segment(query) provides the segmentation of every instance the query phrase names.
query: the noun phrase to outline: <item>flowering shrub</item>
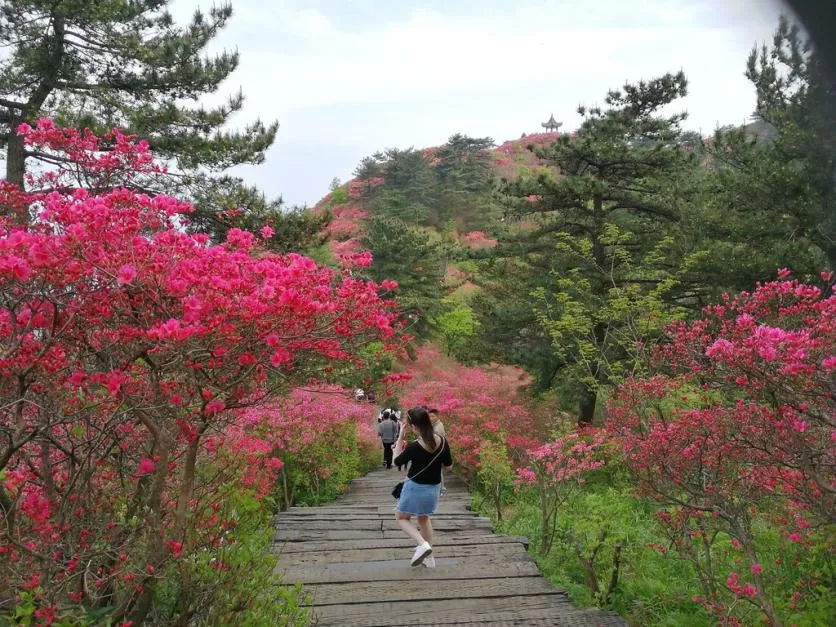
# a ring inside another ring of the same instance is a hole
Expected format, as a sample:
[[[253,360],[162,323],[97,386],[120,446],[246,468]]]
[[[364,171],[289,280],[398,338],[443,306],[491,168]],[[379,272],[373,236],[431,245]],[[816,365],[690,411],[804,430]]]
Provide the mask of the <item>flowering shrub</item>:
[[[45,625],[60,619],[80,622],[89,608],[108,608],[110,620],[140,623],[152,613],[159,576],[175,567],[185,579],[203,551],[217,549],[234,521],[224,513],[221,490],[231,483],[250,487],[255,499],[267,493],[281,466],[282,437],[262,435],[276,424],[255,421],[243,408],[255,406],[294,380],[294,373],[332,360],[351,360],[356,343],[391,337],[394,315],[373,284],[315,264],[299,254],[275,255],[258,250],[259,236],[233,228],[222,245],[211,245],[206,235],[183,233],[177,223],[190,206],[176,199],[137,192],[147,178],[165,174],[148,154],[146,145],[114,131],[106,143],[42,120],[35,130],[22,125],[20,131],[32,147],[52,154],[68,167],[28,179],[33,191],[24,192],[6,184],[0,190],[0,206],[4,213],[29,210],[36,216],[28,229],[0,223],[0,386],[4,400],[0,423],[0,612],[28,597],[36,619]],[[178,612],[198,612],[187,602],[176,604]],[[371,260],[352,259],[359,266]]]
[[[464,245],[473,250],[482,250],[494,248],[497,244],[497,239],[488,237],[483,231],[472,231],[462,235],[460,239]]]
[[[472,480],[479,468],[480,450],[487,440],[502,441],[509,447],[513,458],[518,458],[533,440],[531,415],[520,399],[520,388],[529,382],[527,376],[518,367],[498,366],[491,369],[465,367],[442,355],[436,347],[428,345],[417,350],[417,359],[410,364],[407,372],[412,377],[404,385],[400,403],[405,407],[425,405],[439,409],[453,448],[455,463],[466,479]]]
[[[337,205],[331,209],[333,217],[326,230],[329,236],[333,239],[339,241],[344,241],[349,239],[358,237],[360,233],[360,221],[369,215],[366,211],[350,205]]]
[[[240,411],[235,426],[223,435],[235,458],[243,462],[245,482],[250,485],[271,489],[276,479],[269,465],[248,462],[247,456],[250,451],[274,452],[281,460],[279,497],[285,507],[297,504],[313,504],[334,498],[342,486],[362,469],[368,469],[370,457],[376,467],[379,455],[377,435],[372,426],[371,411],[367,405],[354,401],[349,391],[336,385],[315,384],[296,388],[288,395]]]
[[[520,484],[533,487],[538,494],[540,507],[540,554],[545,555],[549,553],[554,540],[558,511],[565,501],[570,498],[578,486],[583,484],[588,473],[604,465],[604,461],[599,450],[606,440],[602,432],[590,428],[585,431],[571,432],[539,446],[530,451],[527,456],[527,464],[517,469],[517,476]]]
[[[773,625],[781,622],[775,603],[788,593],[785,586],[769,587],[764,576],[757,530],[770,527],[780,532],[787,543],[814,548],[832,529],[836,509],[834,467],[836,460],[836,407],[833,396],[833,371],[836,366],[836,298],[819,288],[792,280],[778,280],[705,309],[705,317],[691,324],[677,323],[668,330],[672,341],[656,354],[656,364],[671,374],[626,382],[617,392],[609,408],[613,431],[621,438],[630,468],[636,473],[644,492],[669,507],[659,513],[659,520],[668,529],[677,551],[695,563],[704,590],[700,600],[709,610],[733,623],[740,608],[755,606]],[[712,556],[723,537],[740,553],[740,572],[718,572]]]

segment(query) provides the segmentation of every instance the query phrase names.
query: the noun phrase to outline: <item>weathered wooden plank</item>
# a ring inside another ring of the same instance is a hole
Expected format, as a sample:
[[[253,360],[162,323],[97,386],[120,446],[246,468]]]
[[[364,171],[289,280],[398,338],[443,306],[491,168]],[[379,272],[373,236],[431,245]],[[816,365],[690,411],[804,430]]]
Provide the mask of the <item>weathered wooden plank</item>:
[[[275,523],[279,529],[327,530],[338,529],[371,530],[378,531],[400,529],[394,517],[390,519],[386,518],[374,520],[338,519],[309,521],[281,519]],[[490,531],[491,527],[490,521],[473,518],[439,518],[431,520],[433,528],[439,531],[451,530],[474,529]]]
[[[513,618],[506,618],[510,612],[496,613],[491,619],[473,621],[470,617],[448,620],[434,621],[432,617],[419,614],[402,613],[391,620],[386,624],[390,627],[446,627],[452,625],[466,625],[470,627],[625,627],[626,623],[617,615],[613,613],[606,613],[599,610],[561,610],[557,611],[553,608],[525,610],[513,612]],[[360,625],[368,626],[369,622],[364,622]]]
[[[535,563],[530,559],[508,559],[472,558],[465,564],[444,565],[444,559],[439,559],[437,568],[431,569],[422,567],[411,568],[404,561],[394,565],[375,565],[359,564],[354,567],[350,564],[341,564],[342,568],[321,564],[277,569],[288,583],[310,584],[373,581],[393,583],[430,579],[434,581],[463,580],[504,577],[508,578],[538,575],[539,571]]]
[[[366,504],[349,506],[347,505],[336,505],[339,501],[339,497],[337,500],[327,505],[315,506],[293,506],[283,511],[286,512],[315,512],[327,509],[338,509],[345,512],[347,510],[360,512],[365,511],[373,511],[375,506]]]
[[[366,539],[295,542],[276,543],[274,550],[280,553],[290,553],[314,551],[335,551],[378,548],[414,547],[414,541],[405,537],[387,539]],[[524,546],[528,544],[528,539],[520,536],[504,536],[492,534],[459,534],[437,534],[432,546],[441,547],[453,545],[486,544],[518,543]]]
[[[274,533],[274,541],[279,542],[300,542],[313,541],[369,539],[378,538],[382,539],[386,537],[386,533],[380,530],[335,529],[327,530],[321,529],[317,530],[295,529],[280,528]],[[388,533],[393,537],[396,535],[394,531]],[[398,536],[403,537],[403,531]]]
[[[384,529],[383,531],[342,529],[328,530],[309,530],[297,528],[293,529],[279,528],[274,535],[274,541],[279,542],[296,542],[341,540],[384,539],[400,539],[406,537],[401,529]],[[485,533],[490,530],[483,528],[465,529],[437,530],[439,538],[444,534],[467,533]]]
[[[369,562],[396,560],[410,560],[414,547],[386,547],[358,550],[334,551],[328,550],[279,554],[279,564],[295,565],[320,563]],[[487,555],[502,556],[525,553],[525,549],[522,544],[513,543],[511,544],[488,544],[452,545],[440,548],[433,553],[438,557],[463,558],[479,555]]]
[[[553,594],[556,590],[540,575],[524,577],[504,578],[492,578],[459,580],[441,585],[436,580],[426,579],[414,581],[407,585],[394,585],[390,582],[360,582],[320,584],[305,587],[305,591],[311,595],[312,604],[318,607],[341,604],[374,603],[390,601],[417,602],[428,600],[486,598],[541,594]]]
[[[338,518],[344,520],[387,520],[394,519],[395,514],[393,509],[384,507],[382,511],[368,511],[356,512],[356,510],[345,510],[338,508],[331,508],[312,512],[283,512],[275,516],[274,520],[279,523],[286,520],[297,521],[315,521],[319,520],[326,521]],[[460,519],[473,518],[488,520],[483,517],[476,516],[470,511],[449,509],[445,511],[438,511],[433,515],[433,519],[462,518]]]
[[[288,583],[300,583],[304,585],[323,583],[340,583],[370,581],[379,581],[398,586],[397,582],[408,582],[429,579],[435,581],[454,581],[449,585],[455,585],[455,581],[460,580],[523,577],[529,577],[541,574],[534,561],[498,560],[491,561],[473,560],[463,565],[443,566],[440,559],[438,568],[411,568],[403,563],[393,566],[370,568],[366,564],[358,568],[335,568],[326,564],[311,566],[292,567],[285,570],[277,569]],[[340,566],[351,566],[349,563]]]
[[[572,608],[561,592],[553,591],[553,593],[529,596],[509,596],[493,598],[451,599],[436,600],[431,603],[411,603],[407,605],[399,601],[386,602],[317,606],[313,610],[318,626],[332,625],[355,626],[387,626],[395,624],[408,625],[423,625],[430,620],[437,624],[452,624],[479,621],[516,619],[520,613],[529,610],[551,610],[556,614]]]
[[[349,500],[345,500],[347,504],[363,503],[379,507],[388,507],[394,509],[397,503],[396,499],[381,496],[376,498],[372,497],[367,498],[363,497],[353,497]],[[439,501],[439,507],[443,507],[447,506],[467,509],[471,507],[471,501],[468,499],[448,499],[445,497]]]
[[[389,492],[401,475],[381,469],[351,483],[347,493],[326,506],[314,508],[295,507],[276,516],[275,550],[280,554],[277,570],[287,583],[302,583],[313,596],[313,609],[318,625],[385,625],[393,627],[467,624],[517,627],[547,625],[570,627],[625,624],[619,617],[594,610],[577,610],[541,576],[534,562],[525,550],[527,540],[492,534],[489,520],[473,515],[466,487],[453,477],[446,478],[447,494],[441,500],[434,518],[436,568],[409,567],[413,544],[394,521],[395,502]]]
[[[335,513],[318,516],[304,515],[277,515],[274,519],[275,525],[309,525],[313,523],[338,523],[342,525],[351,524],[355,521],[365,524],[370,521],[379,522],[383,521],[387,524],[396,525],[396,518],[394,512],[389,512],[381,514],[366,514],[362,515],[341,513]],[[466,512],[449,512],[451,513],[434,514],[432,518],[434,526],[441,523],[454,522],[475,522],[487,526],[492,524],[489,519]]]

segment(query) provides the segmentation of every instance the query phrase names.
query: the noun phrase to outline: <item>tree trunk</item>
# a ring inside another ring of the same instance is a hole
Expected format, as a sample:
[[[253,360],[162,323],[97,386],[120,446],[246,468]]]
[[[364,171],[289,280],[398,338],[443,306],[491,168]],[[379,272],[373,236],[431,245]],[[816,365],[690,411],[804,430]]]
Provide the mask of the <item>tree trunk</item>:
[[[17,135],[16,128],[22,122],[26,121],[30,123],[38,117],[46,100],[54,88],[63,62],[64,52],[65,20],[64,16],[59,14],[53,14],[52,21],[52,36],[48,44],[50,46],[49,57],[45,60],[45,71],[40,81],[29,98],[24,110],[10,121],[6,158],[6,180],[24,189],[26,152],[23,139]],[[17,221],[26,225],[29,221],[28,210],[24,209],[25,213],[16,215]]]
[[[591,425],[593,421],[597,400],[597,390],[582,385],[580,393],[578,425]]]
[[[23,189],[24,185],[25,163],[25,148],[23,138],[17,135],[15,129],[18,124],[22,121],[18,119],[10,124],[10,135],[8,139],[6,161],[6,178],[8,182],[16,185]]]

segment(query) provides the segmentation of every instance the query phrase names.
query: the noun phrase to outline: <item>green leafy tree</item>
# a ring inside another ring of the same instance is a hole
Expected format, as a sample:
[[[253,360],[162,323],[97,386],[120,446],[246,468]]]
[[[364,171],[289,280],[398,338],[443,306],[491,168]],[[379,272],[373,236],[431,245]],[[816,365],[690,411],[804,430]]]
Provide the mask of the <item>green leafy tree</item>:
[[[490,149],[493,145],[491,137],[473,138],[460,134],[455,134],[443,145],[435,151],[434,169],[438,186],[438,202],[435,212],[437,223],[441,224],[452,220],[464,230],[484,229],[493,223],[500,215],[500,210],[493,196],[494,177]]]
[[[457,181],[462,189],[474,192],[490,190],[492,176],[492,164],[489,149],[495,144],[490,137],[480,138],[473,138],[457,133],[450,137],[448,141],[437,150],[435,154],[437,161],[435,168],[436,173],[441,183]]]
[[[224,178],[193,190],[195,210],[189,217],[189,231],[207,233],[216,241],[224,241],[229,229],[235,227],[257,233],[265,226],[270,227],[271,233],[262,240],[271,250],[282,253],[289,252],[306,252],[325,243],[324,229],[332,219],[328,211],[316,216],[304,207],[285,207],[280,199],[270,201],[256,188],[239,184]]]
[[[537,155],[553,167],[506,185],[511,215],[536,222],[537,228],[499,249],[498,254],[513,254],[545,262],[554,281],[551,288],[540,287],[535,293],[534,314],[552,341],[562,374],[575,384],[579,401],[579,421],[591,423],[595,411],[599,384],[609,384],[634,367],[631,347],[646,329],[642,317],[660,323],[659,294],[672,288],[672,269],[667,258],[670,227],[680,219],[680,202],[675,194],[677,180],[688,172],[692,162],[680,141],[682,113],[664,116],[659,111],[686,94],[687,81],[681,72],[611,91],[606,98],[607,109],[579,107],[584,120],[575,138],[563,137],[552,145],[536,149]]]
[[[445,271],[439,249],[422,230],[409,226],[402,221],[392,217],[376,216],[367,221],[366,232],[361,242],[363,247],[373,253],[374,262],[368,270],[369,278],[378,282],[388,279],[398,282],[397,299],[409,324],[409,331],[425,337],[429,334],[432,319],[437,315],[442,297],[442,279]]]
[[[520,365],[534,376],[533,392],[543,393],[553,386],[563,364],[552,349],[549,335],[539,322],[531,305],[531,293],[540,287],[552,285],[549,269],[544,260],[531,253],[524,259],[520,256],[507,256],[491,258],[479,264],[477,280],[482,286],[470,303],[479,324],[478,331],[473,339],[471,350],[479,360],[490,361],[497,358],[501,361]]]
[[[502,509],[504,503],[511,493],[516,475],[511,463],[506,446],[502,441],[498,442],[488,439],[481,446],[479,452],[479,468],[477,476],[481,489],[490,501],[498,521],[502,521],[503,517]]]
[[[447,298],[442,300],[442,305],[446,309],[436,317],[435,325],[448,355],[455,356],[459,358],[466,357],[465,353],[478,329],[479,323],[470,307],[463,303],[459,303]]]
[[[798,27],[782,17],[770,47],[765,44],[752,50],[746,66],[746,75],[752,83],[757,95],[756,122],[743,128],[720,130],[707,147],[707,158],[713,168],[703,173],[705,199],[694,216],[694,246],[709,251],[694,269],[719,290],[750,289],[755,282],[772,278],[777,267],[790,267],[800,276],[815,275],[826,266],[836,268],[836,116],[836,85],[822,58],[808,41],[804,41]]]
[[[197,10],[188,26],[176,26],[163,0],[5,0],[0,3],[0,46],[9,52],[0,61],[0,146],[5,152],[7,181],[23,186],[28,161],[47,160],[48,156],[25,147],[14,131],[21,122],[33,123],[39,116],[55,117],[62,126],[88,127],[100,134],[111,127],[120,127],[147,139],[155,153],[171,160],[186,186],[201,185],[209,175],[238,164],[263,162],[264,152],[274,141],[278,123],[266,125],[258,119],[240,131],[223,130],[230,117],[241,109],[245,99],[240,91],[214,109],[196,104],[202,96],[215,92],[239,65],[237,51],[206,56],[206,48],[232,15],[232,4],[228,2],[212,7],[206,15]]]
[[[390,149],[384,153],[374,156],[379,160],[384,181],[384,185],[376,189],[374,208],[376,213],[395,218],[414,224],[428,224],[436,199],[436,188],[434,174],[427,160],[422,153],[411,148],[406,150]]]

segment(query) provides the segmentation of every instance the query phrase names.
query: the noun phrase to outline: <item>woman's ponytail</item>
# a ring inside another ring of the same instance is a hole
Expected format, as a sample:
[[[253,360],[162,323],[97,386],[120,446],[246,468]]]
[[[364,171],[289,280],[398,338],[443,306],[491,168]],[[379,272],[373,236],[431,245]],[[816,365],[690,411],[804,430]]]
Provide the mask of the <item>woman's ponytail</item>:
[[[434,429],[427,410],[422,407],[414,407],[407,412],[409,424],[414,425],[419,432],[421,438],[430,449],[431,453],[436,450],[436,446]]]

